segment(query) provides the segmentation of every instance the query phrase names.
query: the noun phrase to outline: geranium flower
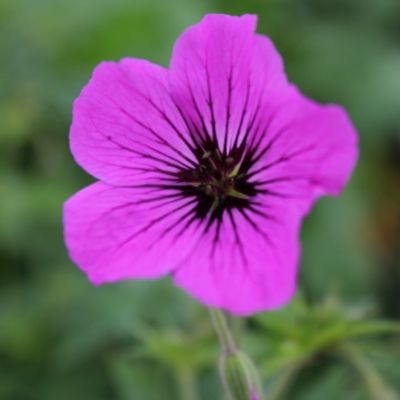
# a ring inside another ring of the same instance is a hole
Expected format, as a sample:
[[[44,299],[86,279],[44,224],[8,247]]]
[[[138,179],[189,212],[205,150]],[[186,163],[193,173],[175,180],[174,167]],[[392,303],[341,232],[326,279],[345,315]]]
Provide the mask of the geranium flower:
[[[246,314],[278,307],[289,301],[295,291],[299,251],[299,228],[302,219],[319,195],[338,195],[349,178],[357,156],[356,133],[345,111],[337,105],[320,105],[306,98],[287,80],[280,55],[267,37],[255,34],[256,17],[251,15],[236,17],[224,15],[207,15],[202,21],[186,30],[176,43],[168,70],[144,60],[126,58],[118,62],[104,62],[97,66],[91,79],[74,104],[70,138],[71,150],[78,164],[99,181],[77,193],[66,202],[64,211],[65,239],[71,257],[95,285],[130,279],[157,278],[170,274],[174,282],[204,304],[222,308],[236,314]]]

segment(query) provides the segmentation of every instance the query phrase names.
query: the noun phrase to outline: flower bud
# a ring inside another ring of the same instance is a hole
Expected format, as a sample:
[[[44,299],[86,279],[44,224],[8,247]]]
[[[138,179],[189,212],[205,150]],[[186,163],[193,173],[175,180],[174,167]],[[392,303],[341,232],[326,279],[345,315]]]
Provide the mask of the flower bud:
[[[261,400],[261,386],[257,371],[252,362],[247,356],[247,355],[239,351],[237,351],[232,354],[223,355],[220,364],[222,378],[225,386],[230,395],[232,400]]]

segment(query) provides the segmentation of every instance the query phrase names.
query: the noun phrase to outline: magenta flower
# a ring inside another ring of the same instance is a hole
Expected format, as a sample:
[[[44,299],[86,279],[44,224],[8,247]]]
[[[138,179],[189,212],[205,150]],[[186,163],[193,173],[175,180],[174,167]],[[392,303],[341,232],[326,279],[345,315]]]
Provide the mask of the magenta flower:
[[[99,181],[77,193],[66,202],[64,211],[65,237],[70,256],[94,284],[141,278],[156,278],[170,274],[174,282],[204,304],[222,308],[236,314],[248,314],[281,306],[291,298],[295,290],[299,250],[299,223],[318,197],[325,194],[338,195],[348,180],[357,157],[357,140],[356,133],[345,111],[337,105],[322,106],[304,97],[286,78],[281,58],[269,38],[255,34],[256,16],[208,15],[198,24],[185,31],[176,43],[169,70],[143,60],[125,58],[119,62],[104,62],[97,66],[90,81],[75,102],[70,136],[71,150],[77,162]]]

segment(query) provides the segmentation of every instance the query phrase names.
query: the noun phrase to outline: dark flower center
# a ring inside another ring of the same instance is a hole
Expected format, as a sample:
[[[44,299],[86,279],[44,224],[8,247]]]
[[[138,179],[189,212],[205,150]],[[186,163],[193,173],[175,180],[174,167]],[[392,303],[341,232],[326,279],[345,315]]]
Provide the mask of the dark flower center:
[[[225,211],[229,212],[233,209],[241,209],[249,207],[251,197],[255,196],[257,192],[255,185],[249,182],[247,174],[248,170],[248,163],[243,151],[237,148],[233,149],[229,154],[223,154],[219,149],[217,145],[211,145],[206,148],[197,149],[196,154],[198,165],[191,169],[182,170],[179,175],[179,181],[185,184],[181,187],[182,192],[187,196],[196,197],[197,201],[197,205],[195,211],[197,217],[202,219],[211,214],[211,220],[221,219]]]

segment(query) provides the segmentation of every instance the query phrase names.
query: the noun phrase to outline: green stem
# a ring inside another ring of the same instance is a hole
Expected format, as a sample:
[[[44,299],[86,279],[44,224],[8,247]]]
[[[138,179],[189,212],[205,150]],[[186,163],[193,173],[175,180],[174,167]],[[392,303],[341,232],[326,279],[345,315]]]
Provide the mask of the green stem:
[[[198,400],[199,398],[197,392],[195,375],[193,369],[189,367],[181,367],[176,369],[176,376],[181,400]]]
[[[372,400],[394,400],[398,397],[393,390],[384,381],[381,375],[374,367],[364,356],[360,350],[355,345],[347,344],[341,347],[342,353],[353,365],[358,371],[365,382],[369,391]]]
[[[245,320],[242,318],[235,317],[231,317],[230,320],[231,325],[232,329],[232,333],[236,344],[240,349],[241,338],[241,334],[244,326]]]
[[[209,308],[210,312],[212,321],[215,329],[219,338],[220,343],[222,348],[222,353],[225,355],[231,355],[235,353],[237,349],[234,340],[227,323],[223,313],[219,310],[214,308]]]
[[[290,388],[293,381],[298,373],[307,361],[305,358],[304,360],[300,360],[287,367],[280,375],[277,380],[274,386],[273,386],[268,394],[268,400],[279,400],[284,398],[284,396]]]
[[[235,341],[225,317],[222,311],[214,308],[210,308],[211,318],[219,339],[221,347],[220,368],[220,374],[224,388],[229,399],[236,400],[251,400],[255,399],[262,400],[262,387],[258,372],[250,358],[244,353],[237,348]]]

